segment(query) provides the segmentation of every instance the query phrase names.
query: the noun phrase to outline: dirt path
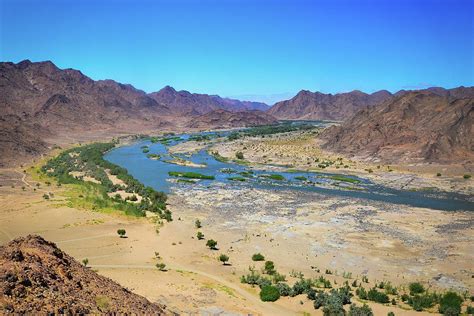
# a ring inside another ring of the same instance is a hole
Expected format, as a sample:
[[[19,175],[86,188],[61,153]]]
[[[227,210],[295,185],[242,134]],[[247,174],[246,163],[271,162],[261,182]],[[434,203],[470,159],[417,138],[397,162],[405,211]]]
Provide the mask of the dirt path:
[[[258,307],[260,311],[264,311],[265,314],[270,315],[288,315],[293,313],[292,311],[280,306],[276,306],[270,303],[263,302],[257,297],[248,292],[236,285],[219,276],[210,274],[202,271],[191,268],[181,265],[177,265],[169,265],[169,268],[175,270],[181,270],[194,273],[205,277],[213,280],[233,290],[241,296],[247,302],[249,307]],[[152,265],[89,265],[89,267],[99,269],[103,268],[108,269],[151,269],[156,270],[157,268]]]

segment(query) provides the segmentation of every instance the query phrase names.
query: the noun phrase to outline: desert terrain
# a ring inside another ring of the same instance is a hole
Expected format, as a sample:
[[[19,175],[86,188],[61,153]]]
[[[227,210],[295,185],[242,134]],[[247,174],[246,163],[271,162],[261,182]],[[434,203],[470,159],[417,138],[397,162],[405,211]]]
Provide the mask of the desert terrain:
[[[154,302],[166,305],[168,310],[181,314],[215,315],[221,313],[271,315],[305,314],[322,315],[321,309],[315,310],[307,296],[283,297],[274,303],[259,301],[258,288],[240,282],[240,277],[247,274],[250,266],[260,271],[264,263],[251,261],[252,254],[260,253],[273,262],[278,272],[285,275],[289,285],[298,280],[299,272],[307,278],[325,277],[337,287],[346,282],[361,281],[364,276],[368,278],[367,288],[387,280],[402,292],[413,281],[421,282],[432,291],[454,290],[471,296],[474,288],[472,245],[474,241],[473,216],[471,212],[449,212],[356,199],[327,196],[321,194],[229,186],[218,182],[209,186],[174,185],[167,203],[174,220],[165,224],[153,216],[138,218],[122,215],[118,212],[102,212],[82,207],[74,202],[78,193],[68,185],[57,186],[54,181],[37,173],[38,167],[46,162],[46,157],[41,161],[19,168],[1,169],[0,243],[5,243],[19,236],[36,233],[53,242],[79,261],[87,259],[90,268]],[[294,168],[318,168],[315,160],[337,159],[320,149],[311,132],[298,132],[212,143],[210,149],[230,159],[240,150],[250,164],[290,165]],[[421,174],[416,167],[380,166],[346,159],[344,173],[365,175],[374,181],[399,188],[418,189],[433,187],[472,194],[472,183],[460,176],[467,171],[461,167],[451,174],[445,172],[441,178],[429,172]],[[362,301],[355,295],[352,300],[356,304],[368,303],[376,315],[385,315],[392,310],[397,315],[421,315],[436,311],[415,312],[399,299],[395,306]],[[191,141],[169,148],[172,153],[194,152],[205,147],[208,143]],[[217,250],[210,250],[204,241],[196,237],[198,230],[204,234],[204,238],[217,240]],[[229,264],[224,265],[217,260],[221,253],[230,256]],[[125,229],[127,238],[118,238],[117,229]],[[161,271],[155,266],[164,262],[166,271]],[[341,172],[340,168],[330,167],[324,171]],[[202,222],[202,229],[195,228],[196,218]]]

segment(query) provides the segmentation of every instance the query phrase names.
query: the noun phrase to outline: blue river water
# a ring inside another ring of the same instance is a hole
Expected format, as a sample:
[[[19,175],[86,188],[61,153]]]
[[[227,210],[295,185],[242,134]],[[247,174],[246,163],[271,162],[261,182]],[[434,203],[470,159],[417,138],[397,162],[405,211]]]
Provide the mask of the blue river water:
[[[233,162],[222,162],[217,160],[205,150],[190,155],[176,154],[171,156],[168,151],[168,147],[179,143],[188,141],[190,135],[179,135],[179,140],[174,140],[163,143],[159,142],[152,143],[149,139],[113,149],[103,157],[111,162],[127,169],[130,174],[147,186],[150,186],[159,191],[169,193],[174,186],[186,186],[191,189],[195,186],[207,186],[216,181],[226,183],[235,187],[251,187],[273,190],[300,190],[333,196],[350,197],[396,204],[450,211],[457,210],[474,211],[474,198],[470,196],[450,192],[430,191],[417,191],[399,190],[376,184],[367,179],[353,176],[343,176],[355,180],[351,182],[342,180],[332,173],[298,171],[282,167],[265,166],[251,167]],[[194,183],[177,182],[169,179],[178,179],[168,175],[170,171],[185,172],[194,172],[214,176],[215,180],[198,180]],[[178,165],[170,162],[173,158],[181,158],[197,164],[205,165],[205,167],[194,167]],[[150,159],[147,154],[160,154],[160,159]],[[269,178],[272,174],[284,176],[282,180]],[[216,136],[214,132],[200,133],[200,135]],[[149,153],[142,152],[145,145],[149,149]]]

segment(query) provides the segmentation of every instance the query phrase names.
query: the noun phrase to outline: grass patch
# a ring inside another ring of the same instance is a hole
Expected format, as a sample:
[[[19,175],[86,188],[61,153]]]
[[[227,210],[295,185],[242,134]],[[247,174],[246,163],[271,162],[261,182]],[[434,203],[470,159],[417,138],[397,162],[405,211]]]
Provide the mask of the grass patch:
[[[295,179],[298,180],[302,181],[306,181],[309,179],[307,177],[303,176],[296,176]]]
[[[171,171],[167,173],[170,175],[168,176],[179,177],[180,177],[192,179],[197,179],[214,180],[215,178],[214,176],[206,175],[194,172],[183,172]]]
[[[246,180],[247,179],[243,177],[239,177],[235,176],[237,177],[228,177],[227,179],[231,181],[236,181],[245,182]]]
[[[334,175],[329,177],[330,179],[343,182],[354,183],[360,183],[361,181],[357,179],[355,179],[342,175]]]
[[[147,158],[152,159],[159,159],[162,157],[158,154],[150,153],[152,154],[149,154],[148,153]]]
[[[284,176],[283,176],[279,174],[262,174],[264,175],[260,175],[259,177],[266,178],[279,181],[285,180]]]
[[[195,180],[185,179],[178,179],[177,181],[178,183],[182,183],[195,184],[196,182]]]

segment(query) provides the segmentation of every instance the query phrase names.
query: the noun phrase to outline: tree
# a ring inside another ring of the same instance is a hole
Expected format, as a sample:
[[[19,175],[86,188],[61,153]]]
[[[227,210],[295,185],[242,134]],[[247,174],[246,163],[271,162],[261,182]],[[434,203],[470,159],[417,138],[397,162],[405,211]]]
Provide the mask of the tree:
[[[275,269],[273,261],[266,261],[265,264],[264,269],[265,273],[270,274],[268,275],[272,275],[276,272]]]
[[[229,260],[229,256],[225,255],[226,254],[221,254],[219,257],[219,261],[223,262],[223,265],[227,265],[226,264]]]
[[[195,227],[198,229],[202,227],[201,223],[199,219],[196,219],[195,223]]]
[[[200,240],[204,239],[204,234],[201,232],[197,232],[197,239]]]
[[[273,302],[279,299],[280,298],[280,294],[278,289],[274,286],[270,285],[265,285],[267,286],[263,286],[261,290],[260,295],[261,300],[265,302],[269,301]]]
[[[88,258],[86,258],[82,260],[83,265],[87,267],[89,261]]]
[[[125,236],[126,234],[126,230],[124,229],[118,229],[117,232],[120,237],[120,238],[124,238],[127,236]]]
[[[212,239],[209,239],[206,244],[206,246],[207,246],[212,250],[216,250],[217,248],[216,249],[217,243],[218,242]]]
[[[457,294],[458,293],[453,292],[449,291],[451,292],[446,292],[443,296],[440,301],[439,308],[439,312],[445,315],[459,315],[461,312],[461,305],[463,301],[462,297]]]
[[[265,258],[261,253],[257,253],[253,255],[252,258],[253,261],[264,261],[265,259]]]
[[[244,156],[242,152],[238,152],[235,154],[236,158],[241,160],[244,159]]]

